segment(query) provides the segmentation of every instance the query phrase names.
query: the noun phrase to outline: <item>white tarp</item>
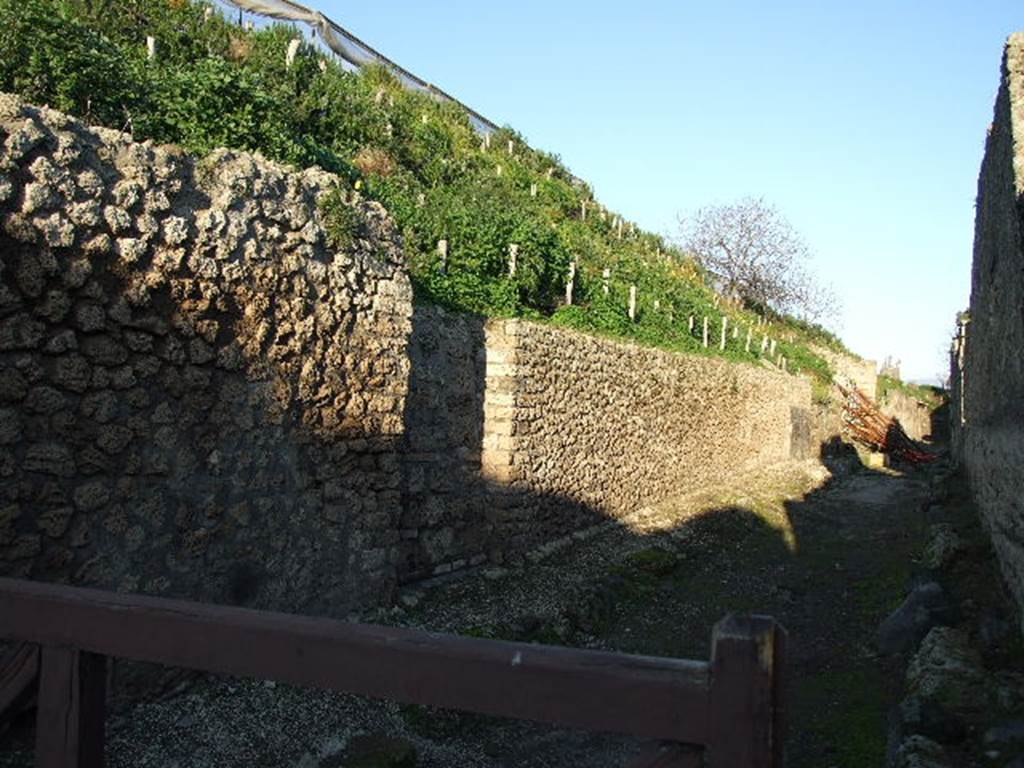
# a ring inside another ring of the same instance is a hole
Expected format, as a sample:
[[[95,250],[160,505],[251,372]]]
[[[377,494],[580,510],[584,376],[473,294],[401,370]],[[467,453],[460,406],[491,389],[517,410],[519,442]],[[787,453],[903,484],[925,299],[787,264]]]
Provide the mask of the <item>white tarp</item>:
[[[439,99],[456,103],[465,108],[475,127],[485,133],[497,130],[498,126],[481,115],[429,83],[413,75],[354,36],[317,11],[313,10],[291,0],[221,0],[245,11],[279,20],[305,23],[314,29],[326,46],[346,62],[357,67],[361,67],[374,63],[382,64],[397,75],[406,87],[427,92]]]

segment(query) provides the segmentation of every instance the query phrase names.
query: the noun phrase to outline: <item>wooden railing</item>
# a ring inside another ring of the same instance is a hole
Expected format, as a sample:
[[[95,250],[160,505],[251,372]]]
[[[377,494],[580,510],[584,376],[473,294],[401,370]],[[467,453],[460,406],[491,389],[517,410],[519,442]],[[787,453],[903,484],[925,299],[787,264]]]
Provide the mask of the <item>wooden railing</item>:
[[[616,732],[656,740],[657,746],[634,766],[673,768],[702,765],[705,755],[715,768],[779,768],[782,764],[784,724],[781,690],[785,632],[772,618],[727,616],[713,628],[711,662],[669,659],[470,638],[411,629],[350,623],[334,620],[0,578],[0,639],[21,643],[0,670],[0,714],[37,686],[36,763],[41,768],[92,768],[103,764],[107,656],[222,674],[272,680],[298,685],[600,731]]]

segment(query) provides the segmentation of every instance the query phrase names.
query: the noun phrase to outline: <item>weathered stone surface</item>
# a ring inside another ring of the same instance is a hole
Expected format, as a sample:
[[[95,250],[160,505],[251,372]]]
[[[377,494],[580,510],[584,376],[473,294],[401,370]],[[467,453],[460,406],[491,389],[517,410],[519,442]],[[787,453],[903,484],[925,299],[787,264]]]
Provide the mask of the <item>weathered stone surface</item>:
[[[877,638],[878,649],[885,654],[905,653],[913,650],[934,626],[952,624],[954,616],[954,608],[938,583],[930,582],[918,586],[911,592],[901,605],[888,616],[879,627]]]
[[[941,523],[930,527],[927,542],[921,563],[926,567],[933,570],[940,570],[950,565],[953,561],[965,548],[965,544],[951,524]]]
[[[952,715],[969,715],[984,712],[991,703],[992,682],[985,673],[980,655],[971,645],[968,637],[961,630],[945,627],[936,627],[929,632],[907,669],[907,691],[923,701],[933,702]]]
[[[91,129],[50,110],[33,108],[0,93],[0,136],[29,127],[37,138],[32,152],[11,141],[0,142],[2,177],[0,252],[0,469],[6,489],[49,487],[31,506],[35,528],[12,513],[0,521],[0,572],[146,590],[224,602],[234,593],[222,564],[261,553],[261,572],[249,591],[257,605],[340,615],[360,604],[386,600],[397,578],[392,550],[401,499],[397,454],[409,373],[406,349],[413,300],[396,229],[378,204],[352,199],[365,236],[342,254],[328,249],[318,202],[340,180],[317,169],[295,173],[253,156],[221,149],[199,162],[173,149],[141,145],[114,131]],[[325,500],[322,490],[329,484],[352,503]]]
[[[894,768],[952,768],[943,746],[925,737],[918,735],[914,735],[905,739],[901,744],[896,754]]]
[[[967,472],[971,491],[988,528],[1005,577],[1020,607],[1024,610],[1024,508],[1018,500],[1024,483],[1024,420],[1021,416],[1024,396],[1024,325],[1021,321],[1021,308],[1024,304],[1024,211],[1019,202],[1024,190],[1024,34],[1016,33],[1008,39],[1004,54],[1001,79],[978,182],[970,306],[951,356],[951,407],[952,443]]]

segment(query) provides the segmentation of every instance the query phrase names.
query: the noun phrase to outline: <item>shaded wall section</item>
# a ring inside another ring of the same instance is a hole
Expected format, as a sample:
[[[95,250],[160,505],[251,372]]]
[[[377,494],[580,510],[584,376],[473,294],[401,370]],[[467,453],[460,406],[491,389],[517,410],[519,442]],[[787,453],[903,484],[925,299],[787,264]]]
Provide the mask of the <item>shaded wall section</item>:
[[[966,469],[973,494],[991,534],[1005,576],[1019,603],[1024,607],[1024,507],[1020,490],[1024,487],[1024,275],[1024,244],[1022,240],[1024,177],[1024,33],[1011,35],[1004,52],[1001,81],[979,178],[969,318],[962,326],[953,351],[953,443]]]
[[[174,149],[138,144],[119,132],[87,128],[57,113],[0,96],[0,532],[0,573],[207,600],[337,615],[389,594],[396,581],[402,477],[399,458],[409,366],[406,350],[412,304],[398,240],[382,208],[372,203],[352,203],[361,226],[344,252],[328,248],[317,202],[337,181],[317,169],[294,174],[256,157],[221,150],[198,162]]]
[[[414,315],[411,353],[412,365],[406,437],[412,447],[403,544],[408,578],[445,573],[473,563],[519,561],[526,553],[609,520],[622,520],[642,506],[719,481],[725,476],[793,458],[816,457],[824,434],[820,417],[811,407],[809,382],[772,369],[674,353],[607,340],[569,330],[512,319],[487,321],[420,307]]]

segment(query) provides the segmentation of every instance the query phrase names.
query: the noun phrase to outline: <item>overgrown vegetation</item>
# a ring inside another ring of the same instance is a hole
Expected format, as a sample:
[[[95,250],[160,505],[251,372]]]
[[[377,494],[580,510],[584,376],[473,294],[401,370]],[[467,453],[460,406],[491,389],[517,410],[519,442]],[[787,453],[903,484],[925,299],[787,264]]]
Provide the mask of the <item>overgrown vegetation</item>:
[[[298,32],[284,25],[249,32],[202,4],[188,0],[0,0],[0,88],[99,124],[131,131],[137,139],[178,144],[201,155],[220,145],[247,150],[299,166],[320,165],[385,205],[403,230],[417,297],[455,309],[493,315],[527,316],[606,335],[684,351],[703,352],[703,318],[709,318],[708,353],[753,362],[771,354],[761,346],[766,334],[776,341],[772,362],[785,357],[789,372],[808,372],[824,383],[832,379],[828,364],[807,347],[812,343],[842,346],[823,329],[776,316],[767,318],[717,296],[694,261],[659,236],[641,231],[595,201],[591,188],[570,175],[556,157],[530,148],[512,129],[501,129],[484,142],[460,108],[405,89],[382,67],[350,74],[306,42],[288,66],[285,51]],[[332,234],[338,245],[359,235],[346,206],[327,204]],[[566,283],[574,263],[573,304],[566,305]],[[156,38],[156,57],[147,57],[147,35]],[[636,288],[635,317],[629,318],[630,287]],[[510,245],[517,246],[514,271],[510,264]]]

